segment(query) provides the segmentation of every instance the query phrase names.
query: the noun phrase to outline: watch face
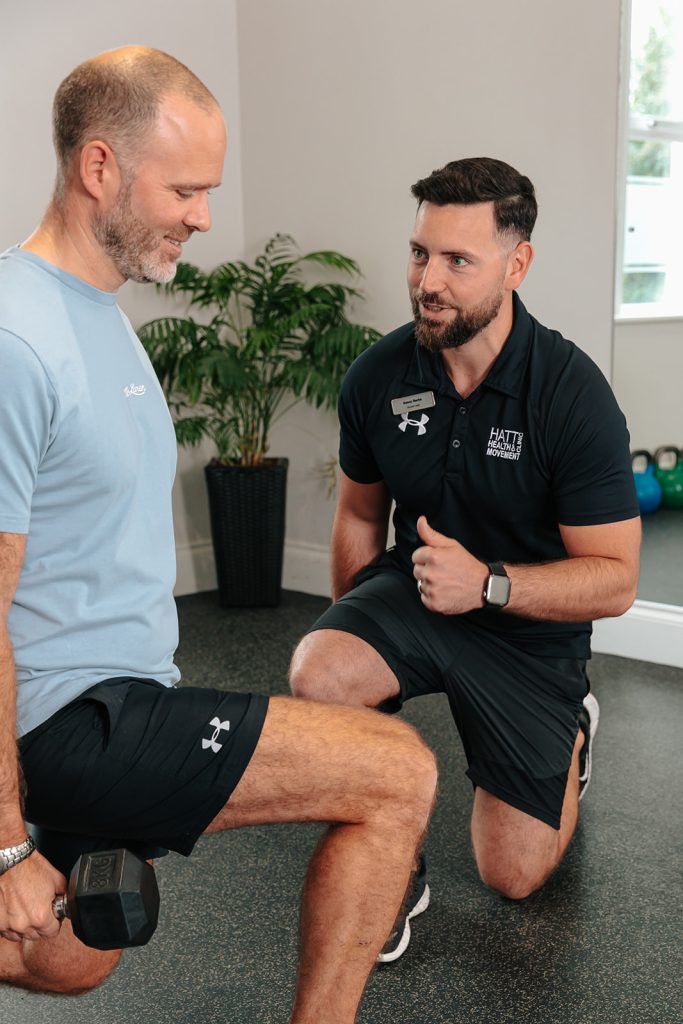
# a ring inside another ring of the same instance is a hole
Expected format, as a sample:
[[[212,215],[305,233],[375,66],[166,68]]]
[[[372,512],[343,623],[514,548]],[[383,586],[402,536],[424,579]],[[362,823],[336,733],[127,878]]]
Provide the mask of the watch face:
[[[507,604],[510,594],[510,579],[506,576],[492,575],[488,579],[486,594],[486,599],[487,603],[498,607],[503,607]]]

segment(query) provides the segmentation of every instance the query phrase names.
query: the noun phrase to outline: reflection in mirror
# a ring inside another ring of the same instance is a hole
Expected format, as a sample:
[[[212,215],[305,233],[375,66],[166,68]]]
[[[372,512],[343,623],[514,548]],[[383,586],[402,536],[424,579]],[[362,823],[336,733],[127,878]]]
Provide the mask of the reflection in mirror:
[[[683,443],[683,402],[680,395],[683,378],[683,250],[680,245],[680,225],[683,220],[683,7],[678,0],[629,0],[626,7],[622,80],[629,85],[623,103],[619,197],[620,218],[616,281],[613,386],[629,425],[636,478],[643,514],[643,546],[638,599],[683,607],[683,464],[680,450]]]

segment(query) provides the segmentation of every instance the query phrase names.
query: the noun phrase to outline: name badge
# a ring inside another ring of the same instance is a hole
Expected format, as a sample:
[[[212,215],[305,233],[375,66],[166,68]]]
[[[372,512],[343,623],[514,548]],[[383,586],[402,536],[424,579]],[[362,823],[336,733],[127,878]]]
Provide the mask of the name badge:
[[[394,415],[401,415],[412,411],[430,408],[435,406],[435,400],[433,392],[429,391],[390,400],[392,411]]]

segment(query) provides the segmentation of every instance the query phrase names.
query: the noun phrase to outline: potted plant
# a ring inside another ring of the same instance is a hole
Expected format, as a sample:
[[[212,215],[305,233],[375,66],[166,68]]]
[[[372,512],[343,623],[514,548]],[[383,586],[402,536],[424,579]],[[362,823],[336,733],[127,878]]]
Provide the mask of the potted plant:
[[[174,280],[160,288],[172,295],[190,297],[187,317],[166,316],[147,323],[138,331],[168,398],[179,444],[195,445],[207,437],[215,444],[216,455],[205,469],[220,599],[223,606],[261,606],[279,603],[284,539],[287,459],[268,457],[270,430],[277,419],[300,400],[327,408],[335,406],[341,378],[353,359],[380,335],[375,329],[351,323],[347,316],[349,303],[361,294],[355,287],[336,278],[360,275],[354,260],[333,251],[318,251],[300,255],[291,236],[276,233],[252,264],[244,261],[226,262],[207,274],[190,264],[180,262]],[[322,269],[329,280],[308,283],[306,268]],[[191,309],[206,312],[200,321],[189,314]]]

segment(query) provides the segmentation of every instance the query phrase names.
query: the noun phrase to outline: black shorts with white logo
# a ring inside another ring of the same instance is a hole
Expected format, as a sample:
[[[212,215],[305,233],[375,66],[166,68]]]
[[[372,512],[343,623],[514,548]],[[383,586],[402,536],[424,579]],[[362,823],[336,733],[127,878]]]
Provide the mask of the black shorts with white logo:
[[[470,781],[503,801],[558,829],[582,702],[589,688],[583,659],[541,657],[527,653],[496,634],[460,616],[447,616],[431,612],[423,606],[415,581],[385,559],[359,572],[354,588],[322,614],[310,631],[333,628],[362,638],[380,654],[399,681],[399,697],[386,702],[382,710],[396,711],[406,699],[435,692],[446,693],[464,747]]]
[[[25,813],[42,854],[65,875],[82,852],[124,846],[146,858],[162,855],[170,849],[186,855],[235,789],[258,743],[268,706],[268,697],[192,687],[169,688],[153,680],[118,678],[97,684],[22,738],[19,745],[27,792]]]

